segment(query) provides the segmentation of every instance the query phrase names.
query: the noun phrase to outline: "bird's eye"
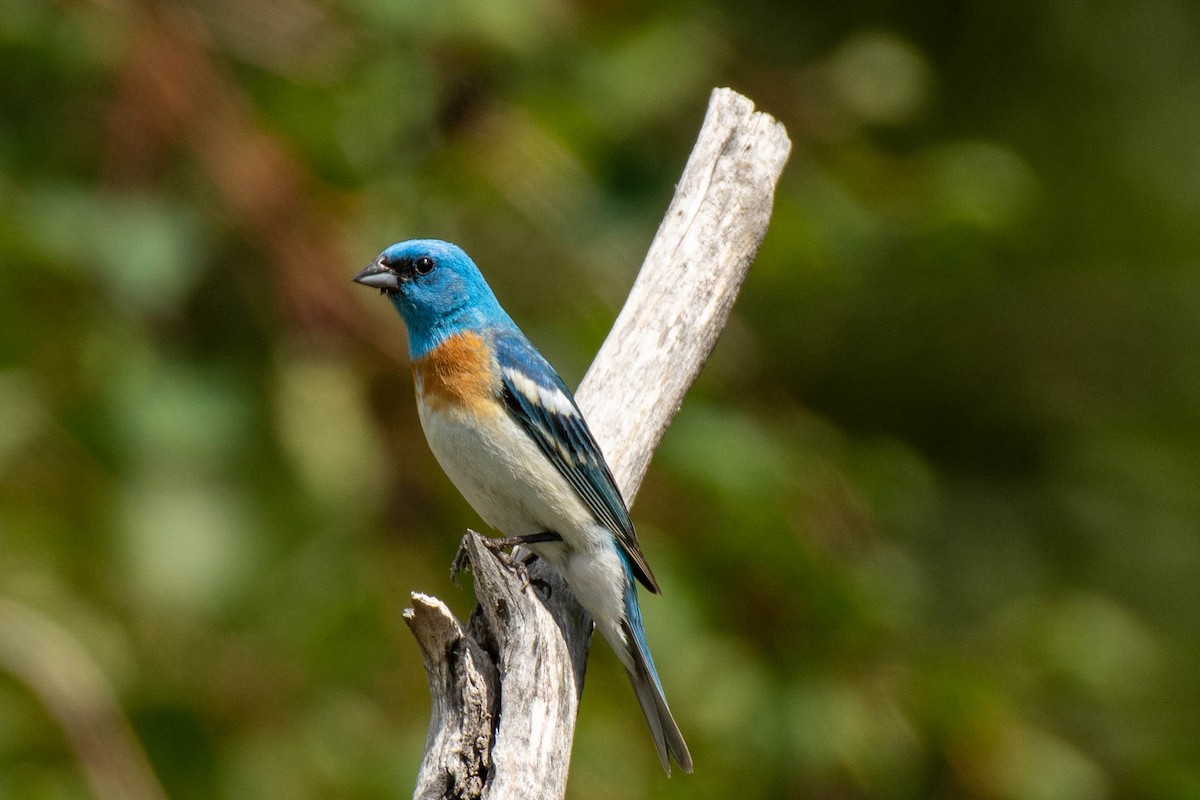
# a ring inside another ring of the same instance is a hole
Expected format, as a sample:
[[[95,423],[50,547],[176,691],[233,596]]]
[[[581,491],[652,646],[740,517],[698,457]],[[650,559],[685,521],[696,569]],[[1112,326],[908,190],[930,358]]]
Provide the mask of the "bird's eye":
[[[414,260],[414,269],[417,274],[423,275],[427,274],[434,269],[435,265],[434,259],[428,256],[421,256]]]

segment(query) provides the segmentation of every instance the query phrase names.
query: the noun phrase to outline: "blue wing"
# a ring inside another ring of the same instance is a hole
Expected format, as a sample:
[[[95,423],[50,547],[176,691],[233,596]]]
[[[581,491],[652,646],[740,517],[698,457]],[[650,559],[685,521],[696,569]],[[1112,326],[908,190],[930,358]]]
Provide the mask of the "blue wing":
[[[570,392],[554,369],[527,339],[518,331],[502,331],[495,335],[495,345],[501,372],[503,399],[509,412],[529,434],[544,454],[575,490],[600,523],[611,531],[627,557],[634,575],[650,592],[659,593],[658,585],[638,546],[637,537],[626,507],[604,458]]]

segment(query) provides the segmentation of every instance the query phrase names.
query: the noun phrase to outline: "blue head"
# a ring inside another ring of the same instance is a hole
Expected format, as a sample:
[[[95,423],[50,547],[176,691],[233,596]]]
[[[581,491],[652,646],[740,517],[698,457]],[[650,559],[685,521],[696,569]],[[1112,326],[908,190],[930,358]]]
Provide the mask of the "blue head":
[[[376,288],[389,297],[403,318],[408,329],[410,357],[421,358],[450,335],[467,330],[480,332],[500,327],[516,327],[503,310],[476,265],[460,247],[444,241],[432,239],[417,239],[394,244],[383,251],[378,258],[354,277],[354,281]]]

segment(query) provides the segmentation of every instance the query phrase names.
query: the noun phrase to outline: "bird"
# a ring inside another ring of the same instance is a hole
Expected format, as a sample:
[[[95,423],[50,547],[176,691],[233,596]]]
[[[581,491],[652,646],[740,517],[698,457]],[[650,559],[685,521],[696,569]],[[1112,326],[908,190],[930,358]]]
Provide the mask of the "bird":
[[[521,543],[562,576],[626,670],[653,737],[656,751],[668,776],[672,759],[684,772],[693,772],[692,757],[670,710],[646,640],[636,584],[657,595],[660,588],[641,551],[626,503],[575,399],[561,377],[505,311],[473,260],[457,245],[437,239],[412,239],[390,245],[352,280],[380,290],[398,311],[406,327],[420,422],[430,448],[446,475],[483,520],[506,537],[505,544]]]

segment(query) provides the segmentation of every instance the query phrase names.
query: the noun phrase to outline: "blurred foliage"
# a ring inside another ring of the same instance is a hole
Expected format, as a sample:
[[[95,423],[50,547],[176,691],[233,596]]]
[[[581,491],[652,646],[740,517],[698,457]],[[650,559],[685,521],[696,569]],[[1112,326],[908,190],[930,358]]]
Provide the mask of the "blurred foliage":
[[[667,593],[645,603],[651,639],[697,774],[664,780],[625,677],[604,647],[594,649],[574,755],[570,797],[989,798],[1019,800],[1200,797],[1200,81],[1200,6],[1182,0],[893,2],[454,0],[200,0],[189,6],[134,1],[0,0],[0,594],[63,625],[103,669],[170,798],[394,798],[410,794],[429,713],[421,662],[399,616],[412,589],[470,608],[446,573],[460,530],[476,521],[426,452],[413,407],[399,319],[348,277],[389,242],[420,235],[458,240],[477,258],[510,311],[574,384],[598,347],[651,239],[697,131],[710,87],[730,84],[785,122],[796,143],[769,234],[722,343],[667,436],[635,509],[645,549]],[[62,729],[22,679],[0,672],[0,799],[92,796]]]

